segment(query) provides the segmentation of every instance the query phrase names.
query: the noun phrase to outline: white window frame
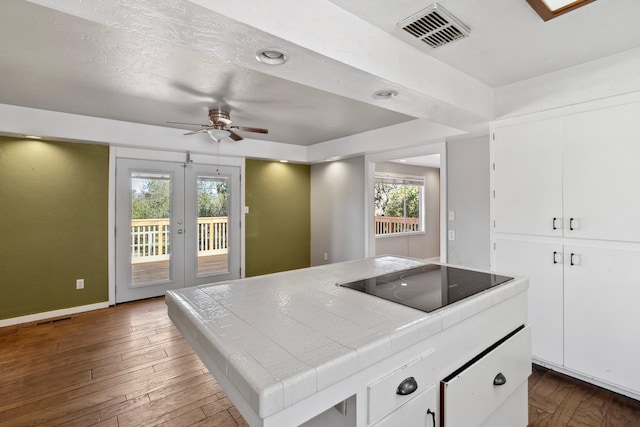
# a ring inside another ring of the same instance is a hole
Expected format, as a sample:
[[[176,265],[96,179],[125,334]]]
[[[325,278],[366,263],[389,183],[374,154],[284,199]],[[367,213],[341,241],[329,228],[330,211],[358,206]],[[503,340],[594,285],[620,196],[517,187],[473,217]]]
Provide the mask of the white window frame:
[[[404,207],[405,215],[403,218],[405,219],[403,231],[384,233],[377,233],[377,227],[374,233],[376,238],[381,238],[395,236],[422,234],[425,232],[425,197],[424,193],[425,187],[425,177],[412,175],[383,172],[375,172],[374,189],[374,196],[375,194],[375,184],[384,180],[389,181],[390,184],[416,185],[420,187],[419,200],[418,230],[406,230],[406,192],[405,194]]]

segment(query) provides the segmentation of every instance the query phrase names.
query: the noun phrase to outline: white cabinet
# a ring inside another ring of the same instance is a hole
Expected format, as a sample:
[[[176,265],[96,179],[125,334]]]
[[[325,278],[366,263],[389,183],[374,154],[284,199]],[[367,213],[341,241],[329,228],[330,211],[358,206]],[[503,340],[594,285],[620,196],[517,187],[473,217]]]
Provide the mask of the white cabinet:
[[[637,305],[640,300],[640,276],[637,271],[640,264],[640,250],[620,249],[567,245],[565,251],[565,363],[566,367],[609,383],[640,392],[640,365],[638,361],[640,353],[640,310]]]
[[[624,241],[640,241],[640,168],[638,164],[640,160],[640,104],[631,104],[567,116],[564,120],[563,155],[563,198],[565,221],[565,236],[570,237]],[[574,218],[574,227],[569,227],[570,218]]]
[[[563,246],[559,244],[502,238],[495,238],[494,243],[495,263],[494,267],[495,271],[529,277],[528,304],[529,314],[528,319],[532,329],[532,353],[535,358],[559,365],[563,365],[563,317],[564,303],[563,280]]]
[[[615,106],[525,122],[520,119],[494,124],[492,182],[495,193],[492,202],[493,269],[502,273],[528,276],[530,280],[529,297],[529,317],[533,332],[532,354],[536,360],[636,398],[640,397],[640,368],[637,361],[640,350],[640,311],[636,306],[640,298],[640,279],[636,271],[640,262],[640,103]]]
[[[420,393],[409,402],[391,413],[379,422],[375,424],[375,427],[397,427],[401,426],[422,427],[436,427],[438,420],[436,412],[436,399],[437,387],[433,384],[430,388]]]
[[[555,236],[640,242],[640,171],[638,164],[640,157],[640,104],[630,104],[607,109],[586,112],[563,117],[498,127],[494,130],[493,153],[495,168],[493,175],[495,193],[493,218],[494,232],[546,236]]]
[[[493,218],[495,232],[553,236],[562,236],[562,147],[561,143],[562,131],[562,120],[554,119],[497,128],[494,133],[493,149],[495,169],[493,173],[495,194]]]
[[[368,385],[367,389],[368,399],[368,423],[372,424],[376,422],[398,408],[405,406],[419,396],[422,391],[432,387],[435,381],[434,372],[434,362],[433,351],[431,351],[388,374],[376,381]],[[407,394],[400,394],[399,389],[401,384],[407,384],[413,387],[405,390]],[[406,414],[399,417],[406,417],[408,413],[414,413],[410,410],[406,411],[399,411]],[[433,404],[431,410],[436,410]]]
[[[462,371],[453,374],[441,382],[441,403],[444,427],[480,427],[526,382],[531,372],[531,342],[530,327],[526,327],[507,339],[495,348],[480,357]],[[511,417],[502,425],[509,426],[527,425],[526,414],[522,411],[514,411]],[[517,406],[527,407],[526,400]]]

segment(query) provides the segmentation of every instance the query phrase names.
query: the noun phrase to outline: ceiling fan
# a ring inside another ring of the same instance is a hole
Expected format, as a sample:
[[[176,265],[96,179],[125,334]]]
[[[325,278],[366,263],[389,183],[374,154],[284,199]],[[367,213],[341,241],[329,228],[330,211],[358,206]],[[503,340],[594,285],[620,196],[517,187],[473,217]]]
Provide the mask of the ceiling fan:
[[[229,112],[221,109],[210,109],[208,115],[210,123],[209,125],[178,122],[168,122],[166,123],[200,126],[201,129],[184,134],[186,135],[190,135],[207,132],[216,142],[220,142],[228,137],[235,141],[243,140],[243,137],[239,135],[236,131],[267,134],[268,130],[266,129],[240,126],[231,126],[232,121],[231,121]]]

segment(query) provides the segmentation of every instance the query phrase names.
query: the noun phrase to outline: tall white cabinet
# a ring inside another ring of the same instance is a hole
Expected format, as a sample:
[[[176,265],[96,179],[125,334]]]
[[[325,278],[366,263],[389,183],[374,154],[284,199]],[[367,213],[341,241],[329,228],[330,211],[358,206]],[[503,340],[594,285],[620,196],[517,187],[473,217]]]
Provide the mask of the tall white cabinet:
[[[636,398],[640,398],[640,262],[640,104],[626,104],[568,114],[548,114],[494,122],[492,129],[492,191],[492,266],[495,271],[528,276],[530,280],[529,299],[529,319],[532,326],[532,353],[537,362]]]

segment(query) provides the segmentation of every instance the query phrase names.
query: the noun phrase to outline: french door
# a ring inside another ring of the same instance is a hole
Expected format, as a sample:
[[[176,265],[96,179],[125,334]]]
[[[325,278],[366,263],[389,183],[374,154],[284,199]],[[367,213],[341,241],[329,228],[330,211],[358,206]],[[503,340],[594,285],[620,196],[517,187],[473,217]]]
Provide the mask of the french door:
[[[187,163],[126,159],[118,159],[116,165],[116,303],[163,295],[168,290],[240,277],[240,189],[239,168]]]

